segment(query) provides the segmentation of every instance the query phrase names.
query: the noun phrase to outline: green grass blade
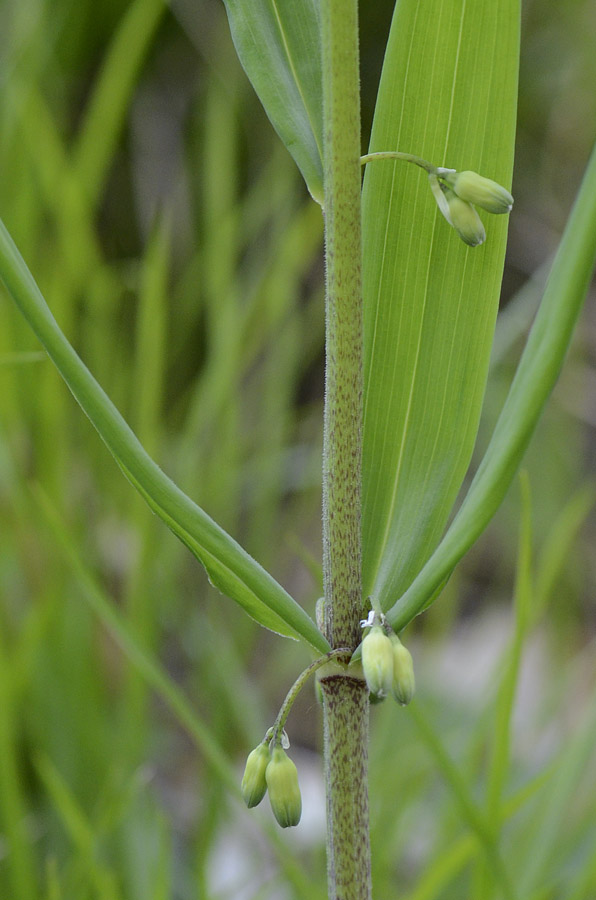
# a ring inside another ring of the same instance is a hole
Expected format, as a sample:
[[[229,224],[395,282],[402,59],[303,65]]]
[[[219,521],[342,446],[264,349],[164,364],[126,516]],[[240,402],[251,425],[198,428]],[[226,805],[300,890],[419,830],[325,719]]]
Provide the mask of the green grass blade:
[[[500,843],[503,824],[503,799],[511,764],[512,718],[522,660],[522,654],[531,616],[534,597],[532,573],[532,512],[530,487],[528,475],[525,471],[520,475],[521,499],[521,515],[515,591],[515,629],[510,645],[498,664],[495,676],[499,683],[495,709],[495,720],[489,755],[487,779],[486,818],[492,827],[495,843]],[[476,873],[475,896],[490,897],[490,874],[485,864],[481,864]]]
[[[566,738],[555,764],[555,775],[536,813],[533,826],[525,835],[526,841],[518,848],[523,857],[523,864],[520,868],[519,884],[521,896],[528,897],[545,882],[545,874],[560,845],[562,824],[567,822],[575,798],[582,789],[582,781],[594,760],[594,735],[596,731],[596,719],[594,701],[595,695],[592,691],[592,698],[586,708],[589,712],[575,735]]]
[[[596,148],[592,154],[584,179],[555,258],[544,296],[506,401],[485,455],[461,507],[443,540],[409,588],[388,614],[394,627],[402,627],[426,605],[428,599],[449,576],[457,563],[483,531],[502,501],[526,449],[538,420],[560,372],[586,293],[596,258]]]
[[[5,353],[0,354],[0,367],[10,367],[23,365],[27,365],[45,360],[47,355],[41,351],[32,351],[28,352],[24,351],[23,352]]]
[[[51,855],[46,861],[45,881],[47,885],[46,891],[43,896],[45,900],[63,900],[64,896],[61,886],[58,871],[57,859]]]
[[[473,857],[477,849],[477,843],[472,835],[468,834],[451,844],[432,864],[426,866],[416,887],[411,893],[407,894],[404,900],[434,900],[440,895],[440,891],[454,878],[460,874],[464,867]]]
[[[491,758],[487,780],[487,814],[497,834],[500,829],[504,791],[510,763],[512,717],[522,658],[522,652],[531,616],[534,593],[532,583],[532,533],[530,488],[527,473],[523,472],[521,483],[522,493],[521,516],[515,594],[515,631],[504,661],[500,663],[501,680],[497,698],[494,737],[491,750]]]
[[[440,772],[450,787],[464,819],[482,847],[486,856],[487,863],[490,867],[496,884],[500,889],[502,896],[508,900],[514,900],[521,896],[515,888],[498,846],[490,824],[477,805],[465,778],[448,753],[424,712],[419,703],[415,703],[408,707],[408,713],[416,725],[421,738],[435,759]]]
[[[562,574],[568,564],[582,526],[596,503],[596,485],[590,481],[581,486],[572,496],[553,524],[541,550],[536,569],[535,589],[536,597],[534,615],[536,620],[555,596],[555,589]]]
[[[408,163],[382,160],[367,164],[363,198],[363,271],[365,355],[365,400],[363,446],[363,589],[387,609],[409,585],[439,541],[470,460],[478,426],[501,283],[508,217],[484,215],[488,239],[482,247],[468,248],[440,215],[424,172]],[[508,186],[511,179],[516,106],[519,29],[519,1],[457,0],[453,2],[404,0],[397,5],[386,54],[369,151],[397,150],[417,154],[435,165],[475,170]]]
[[[79,850],[91,860],[95,842],[95,835],[93,826],[86,816],[72,792],[48,756],[44,753],[39,753],[34,760],[34,764],[41,781],[53,801],[53,806],[58,813],[62,823],[73,843]]]
[[[27,827],[27,807],[19,757],[19,732],[17,715],[20,699],[16,690],[16,669],[4,648],[4,636],[0,644],[0,757],[2,762],[0,768],[0,824],[6,845],[6,857],[3,863],[5,884],[10,885],[11,892],[24,900],[33,900],[36,896],[36,883],[34,859],[31,837]]]
[[[453,879],[458,876],[466,864],[473,860],[479,851],[478,841],[473,833],[469,833],[449,844],[430,864],[426,865],[418,883],[411,893],[407,894],[404,900],[433,900],[442,895],[440,891],[445,891],[447,884]],[[543,788],[545,783],[552,776],[552,772],[548,771],[534,778],[531,782],[519,789],[503,804],[503,816],[505,820],[512,818],[537,792]]]
[[[240,797],[239,787],[232,767],[211,731],[181,689],[150,651],[144,648],[121,615],[110,602],[79,554],[72,536],[51,501],[40,487],[35,487],[34,494],[38,508],[54,539],[57,551],[64,557],[76,575],[81,589],[81,597],[90,607],[109,631],[130,662],[141,674],[148,684],[172,711],[191,737],[214,773],[236,797]]]
[[[46,753],[38,753],[34,761],[36,772],[67,835],[72,846],[73,859],[77,863],[81,873],[81,878],[90,884],[99,900],[116,900],[121,894],[116,888],[114,875],[96,859],[96,846],[97,840],[93,824],[87,817],[66,781]]]
[[[95,84],[74,149],[74,165],[78,182],[84,186],[86,199],[94,204],[101,189],[117,143],[125,116],[141,65],[168,5],[163,0],[134,0],[125,13],[105,57],[100,74]]]
[[[159,516],[203,564],[213,584],[237,602],[260,624],[285,636],[301,637],[321,652],[327,652],[329,645],[308,615],[266,571],[230,536],[172,482],[148,455],[122,417],[77,355],[60,330],[36,284],[4,226],[0,222],[0,275],[13,299],[42,343],[77,400],[97,430],[125,474]]]
[[[137,322],[133,385],[134,395],[132,406],[135,417],[133,426],[144,446],[152,454],[157,447],[160,409],[163,398],[166,360],[167,324],[167,303],[168,281],[171,251],[171,217],[167,215],[159,218],[148,243],[141,276]]]
[[[160,663],[153,653],[144,647],[123,617],[109,600],[84,561],[79,554],[73,537],[51,501],[40,487],[35,487],[34,494],[38,508],[55,542],[56,548],[72,569],[81,588],[81,596],[108,630],[127,658],[171,711],[199,749],[210,769],[244,810],[238,774],[213,731],[169,673]],[[265,833],[289,883],[295,887],[297,897],[323,899],[313,880],[305,872],[304,867],[296,862],[275,824],[259,819],[259,827]]]
[[[296,162],[314,199],[321,203],[323,198],[322,139],[322,86],[319,15],[319,4],[313,0],[254,0],[248,3],[243,0],[224,0],[234,43],[240,60],[263,105],[272,124]]]

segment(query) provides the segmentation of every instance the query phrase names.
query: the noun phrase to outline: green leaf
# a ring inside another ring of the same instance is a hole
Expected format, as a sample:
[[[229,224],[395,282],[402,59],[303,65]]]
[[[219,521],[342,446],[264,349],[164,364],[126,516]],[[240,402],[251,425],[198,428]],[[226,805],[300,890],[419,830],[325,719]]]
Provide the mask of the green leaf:
[[[561,823],[570,823],[574,816],[569,814],[586,800],[586,773],[592,768],[594,756],[594,735],[596,728],[596,692],[593,688],[586,698],[585,711],[580,726],[571,734],[566,734],[555,760],[553,777],[536,807],[529,827],[524,831],[524,840],[519,842],[513,851],[518,858],[520,897],[535,897],[534,892],[550,881],[552,860],[556,858],[561,848]],[[573,845],[568,858],[573,859],[578,845]],[[577,862],[571,867],[574,872],[581,865]],[[570,897],[566,883],[563,896]],[[583,897],[593,896],[590,892]]]
[[[85,187],[86,198],[92,205],[96,202],[114,154],[132,93],[137,83],[139,71],[148,52],[152,40],[167,9],[166,0],[135,0],[128,7],[115,33],[104,59],[85,112],[74,150],[74,166],[77,178]]]
[[[295,160],[314,199],[323,204],[322,130],[322,77],[320,43],[320,17],[319,4],[314,0],[224,0],[234,43],[240,61],[261,101],[270,120],[281,139]]]
[[[407,589],[439,541],[472,455],[483,398],[502,276],[508,217],[480,213],[488,233],[485,245],[467,248],[439,212],[424,171],[405,162],[380,160],[367,164],[363,200],[364,379],[363,486],[363,577],[365,594],[374,595],[385,610]],[[438,166],[475,171],[508,187],[511,179],[515,127],[520,14],[518,0],[455,0],[447,4],[442,0],[404,0],[397,4],[384,63],[369,152],[397,151],[412,153]]]
[[[491,821],[479,807],[471,792],[469,783],[461,770],[451,758],[442,740],[442,736],[435,730],[422,705],[418,702],[408,706],[408,714],[415,724],[421,739],[434,758],[438,770],[451,789],[459,807],[462,816],[483,848],[487,863],[491,870],[494,882],[499,886],[501,895],[508,900],[520,900],[521,896],[514,885],[509,872],[510,862],[506,865],[495,837]]]
[[[395,627],[402,627],[418,613],[482,532],[500,505],[520,463],[542,411],[557,380],[585,298],[596,259],[596,152],[595,148],[551,270],[544,296],[506,401],[485,455],[461,507],[441,543],[406,592],[392,608],[389,615]]]
[[[82,601],[86,602],[110,632],[130,662],[171,709],[203,754],[209,766],[234,794],[239,795],[238,781],[227,760],[226,755],[218,745],[214,735],[180,688],[151,652],[145,648],[131,628],[130,622],[121,617],[115,606],[107,597],[83,558],[78,553],[76,543],[59,512],[39,485],[33,485],[33,495],[43,518],[50,531],[57,552],[61,554],[75,573]]]
[[[307,614],[274,579],[230,536],[172,482],[148,455],[118,411],[77,355],[59,328],[36,284],[2,222],[0,222],[0,276],[20,310],[42,343],[78,402],[88,416],[127,477],[157,514],[203,564],[212,583],[237,602],[260,624],[284,636],[302,638],[323,654],[330,649],[328,643]]]

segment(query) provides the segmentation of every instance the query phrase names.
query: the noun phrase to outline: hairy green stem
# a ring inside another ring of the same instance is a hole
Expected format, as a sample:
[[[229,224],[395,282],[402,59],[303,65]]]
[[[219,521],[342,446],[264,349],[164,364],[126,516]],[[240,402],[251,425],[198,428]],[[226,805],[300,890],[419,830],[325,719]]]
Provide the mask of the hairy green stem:
[[[360,640],[361,586],[361,523],[362,323],[360,177],[360,147],[357,12],[357,0],[325,0],[322,4],[323,22],[323,68],[326,280],[326,361],[323,478],[323,559],[325,598],[325,622],[327,637],[332,647],[345,646],[356,647]]]
[[[358,679],[338,675],[321,678],[325,717],[325,774],[327,787],[328,887],[330,900],[370,900],[372,894],[371,883],[367,770],[368,766],[367,750],[369,717],[369,694],[365,683]]]
[[[323,480],[323,563],[326,636],[331,646],[355,648],[361,641],[360,619],[363,613],[361,578],[362,338],[360,117],[357,0],[321,0],[322,32],[326,279],[326,357]],[[367,775],[368,693],[365,682],[339,668],[320,679],[324,700],[325,760],[327,820],[328,891],[330,900],[367,900],[371,897]]]

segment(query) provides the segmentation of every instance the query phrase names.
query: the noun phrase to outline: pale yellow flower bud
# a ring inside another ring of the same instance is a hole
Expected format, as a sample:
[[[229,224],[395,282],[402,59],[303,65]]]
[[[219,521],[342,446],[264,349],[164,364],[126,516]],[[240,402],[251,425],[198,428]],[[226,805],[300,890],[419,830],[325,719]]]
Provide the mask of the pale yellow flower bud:
[[[392,691],[395,698],[401,705],[405,705],[409,704],[413,697],[415,690],[415,680],[412,656],[405,646],[403,645],[397,635],[393,635],[391,639],[393,655],[393,676]]]
[[[362,641],[362,666],[365,678],[370,692],[378,698],[382,698],[388,695],[392,689],[393,677],[393,654],[391,641],[380,626],[376,624]]]
[[[272,810],[280,826],[284,828],[297,825],[301,817],[302,806],[296,766],[281,747],[275,747],[272,752],[270,760],[267,766],[265,775]]]
[[[241,785],[241,790],[244,801],[249,809],[259,804],[263,798],[267,789],[267,785],[265,775],[270,758],[269,748],[266,743],[260,743],[248,756]]]
[[[462,171],[447,175],[445,179],[448,184],[461,200],[474,204],[493,214],[504,214],[510,212],[514,201],[512,195],[501,185],[472,171]]]
[[[450,190],[445,193],[449,212],[449,220],[463,241],[470,246],[476,246],[481,244],[486,240],[486,235],[484,227],[475,209],[472,204],[462,199]]]
[[[470,246],[476,246],[484,242],[486,235],[483,225],[474,207],[456,195],[453,190],[440,180],[436,174],[430,174],[429,183],[438,206],[442,214],[449,223],[458,233],[461,239]],[[452,170],[437,170],[441,178],[445,180],[451,176]]]

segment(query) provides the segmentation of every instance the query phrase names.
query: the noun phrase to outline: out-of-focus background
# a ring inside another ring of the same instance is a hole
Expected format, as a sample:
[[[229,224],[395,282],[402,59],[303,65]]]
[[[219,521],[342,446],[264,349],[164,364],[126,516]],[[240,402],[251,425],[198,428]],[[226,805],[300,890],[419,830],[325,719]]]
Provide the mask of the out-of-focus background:
[[[264,564],[312,614],[320,592],[320,490],[323,323],[322,220],[236,61],[222,4],[216,0],[76,0],[3,0],[0,4],[0,212],[64,331],[160,465]],[[233,603],[212,590],[198,564],[135,495],[3,291],[0,295],[0,897],[15,900],[167,900],[325,897],[321,715],[312,689],[304,691],[287,726],[303,789],[304,821],[288,834],[275,828],[268,809],[246,812],[233,791],[246,755],[270,725],[290,683],[308,661],[298,646],[255,627]],[[524,900],[589,900],[596,895],[595,631],[596,548],[596,314],[593,289],[565,369],[525,460],[529,492],[515,485],[492,525],[458,569],[440,601],[408,631],[419,683],[415,714],[386,703],[372,710],[371,783],[373,869],[376,897],[439,900],[501,897],[503,860]],[[596,132],[596,5],[590,0],[525,0],[518,133],[509,246],[500,319],[479,445],[484,447],[507,389]],[[366,144],[393,2],[362,0],[363,148]],[[522,508],[531,520],[532,557],[519,568],[518,546]]]

